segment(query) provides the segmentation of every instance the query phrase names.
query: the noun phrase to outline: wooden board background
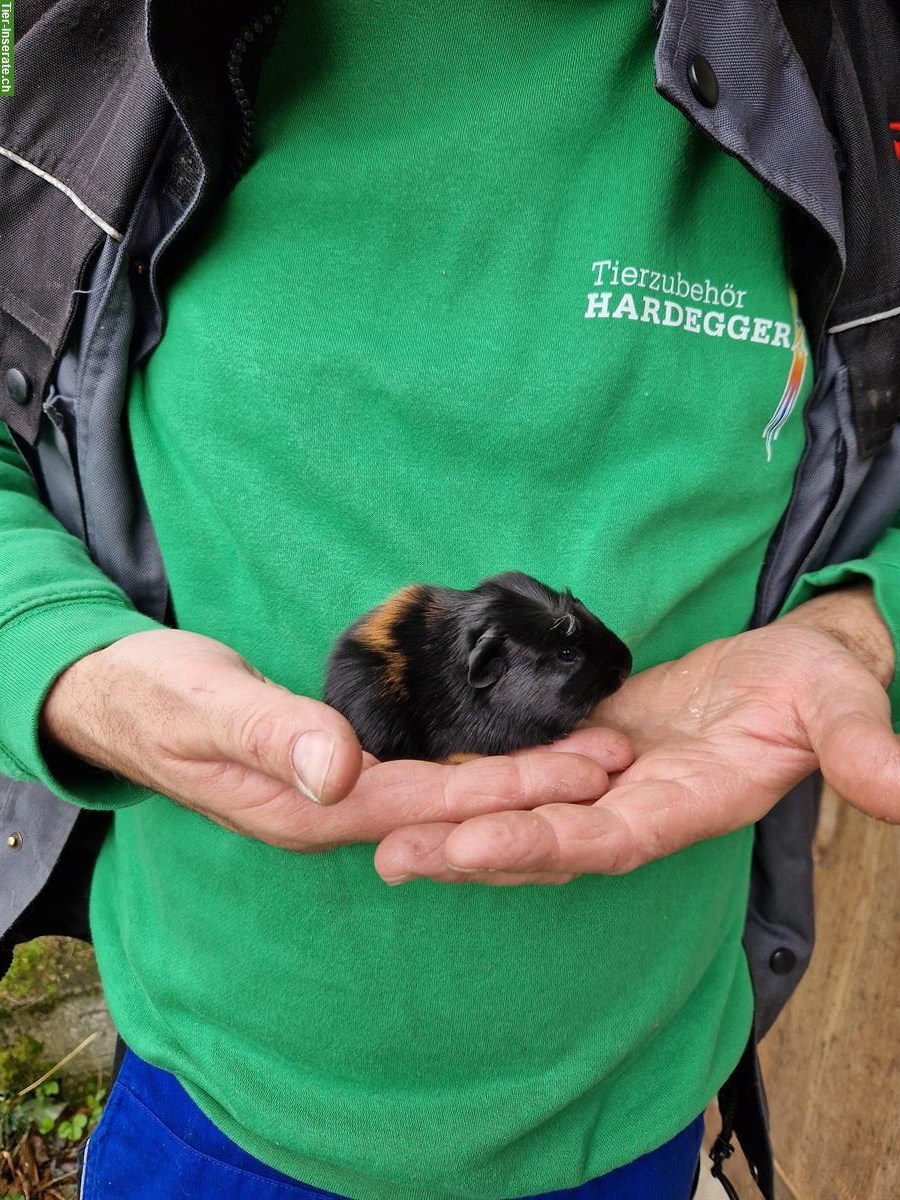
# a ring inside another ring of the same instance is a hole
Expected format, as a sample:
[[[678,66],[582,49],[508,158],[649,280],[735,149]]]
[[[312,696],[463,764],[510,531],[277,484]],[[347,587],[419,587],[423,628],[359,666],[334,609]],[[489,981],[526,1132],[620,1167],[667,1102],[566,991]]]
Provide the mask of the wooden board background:
[[[780,1200],[900,1200],[900,829],[867,818],[826,792],[816,844],[817,947],[809,970],[790,1004],[760,1048],[771,1111]],[[754,1186],[734,1157],[727,1172],[744,1200],[759,1200]],[[711,1186],[703,1197],[717,1195]]]

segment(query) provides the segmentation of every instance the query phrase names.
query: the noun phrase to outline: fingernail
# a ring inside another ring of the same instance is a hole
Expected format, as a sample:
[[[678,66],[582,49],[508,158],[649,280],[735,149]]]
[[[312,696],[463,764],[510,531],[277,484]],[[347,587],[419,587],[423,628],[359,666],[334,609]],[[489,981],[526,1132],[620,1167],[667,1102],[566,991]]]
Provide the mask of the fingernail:
[[[385,883],[389,886],[396,886],[412,880],[416,877],[408,874],[395,877],[383,877]]]
[[[292,759],[299,788],[308,798],[316,803],[321,805],[335,749],[335,740],[324,731],[310,731],[300,735],[293,748]]]

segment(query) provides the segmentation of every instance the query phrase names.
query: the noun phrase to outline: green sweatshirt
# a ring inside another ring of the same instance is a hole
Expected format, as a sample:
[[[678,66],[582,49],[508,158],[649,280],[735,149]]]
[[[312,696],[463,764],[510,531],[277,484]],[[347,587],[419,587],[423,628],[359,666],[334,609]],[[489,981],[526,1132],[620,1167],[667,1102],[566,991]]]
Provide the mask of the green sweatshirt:
[[[332,640],[355,616],[416,579],[464,588],[497,571],[517,568],[572,591],[630,643],[639,670],[746,627],[767,542],[787,502],[804,438],[801,410],[813,375],[783,262],[777,209],[758,183],[653,92],[653,33],[643,4],[492,0],[452,6],[334,0],[291,7],[263,77],[257,121],[261,155],[204,230],[168,295],[168,332],[129,388],[128,417],[137,466],[160,542],[179,626],[225,641],[277,683],[318,697]],[[139,615],[42,508],[9,441],[0,445],[0,757],[10,774],[44,780],[73,803],[116,810],[94,877],[90,919],[106,995],[122,1036],[141,1056],[177,1074],[200,1107],[244,1149],[304,1182],[360,1200],[494,1200],[573,1187],[664,1143],[701,1111],[736,1063],[750,1030],[752,998],[742,940],[753,830],[702,843],[623,877],[584,876],[564,887],[457,887],[425,881],[388,889],[373,872],[371,844],[299,856],[232,833],[165,798],[111,777],[66,788],[52,777],[36,742],[37,711],[54,677],[82,654],[155,623]],[[889,532],[869,560],[820,574],[805,589],[868,573],[896,632],[900,534]]]

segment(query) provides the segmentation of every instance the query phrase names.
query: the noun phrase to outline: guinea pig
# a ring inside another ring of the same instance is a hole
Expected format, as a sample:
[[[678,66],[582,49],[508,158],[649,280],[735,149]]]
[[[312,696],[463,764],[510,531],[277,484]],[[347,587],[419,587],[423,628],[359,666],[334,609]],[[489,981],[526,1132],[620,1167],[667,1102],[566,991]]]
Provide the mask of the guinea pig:
[[[626,645],[567,590],[559,593],[524,573],[508,572],[486,579],[469,591],[413,583],[355,621],[337,639],[326,666],[325,702],[342,713],[354,728],[363,747],[380,760],[406,758],[451,761],[482,755],[495,755],[555,741],[573,730],[595,705],[619,688],[631,671],[632,657]]]

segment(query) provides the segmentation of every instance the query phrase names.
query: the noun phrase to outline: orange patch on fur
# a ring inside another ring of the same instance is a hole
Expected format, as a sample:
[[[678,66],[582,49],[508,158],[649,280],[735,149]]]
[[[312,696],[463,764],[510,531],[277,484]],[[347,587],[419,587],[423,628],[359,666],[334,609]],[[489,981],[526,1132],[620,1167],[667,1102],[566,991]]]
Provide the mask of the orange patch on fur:
[[[404,692],[404,673],[406,665],[406,656],[397,644],[394,635],[396,625],[420,597],[423,591],[422,585],[410,585],[395,594],[374,610],[368,620],[357,632],[357,639],[364,645],[376,652],[385,661],[385,677],[387,684],[399,691]]]
[[[461,752],[457,752],[450,755],[440,762],[447,765],[457,765],[480,758],[485,756],[477,754]]]

